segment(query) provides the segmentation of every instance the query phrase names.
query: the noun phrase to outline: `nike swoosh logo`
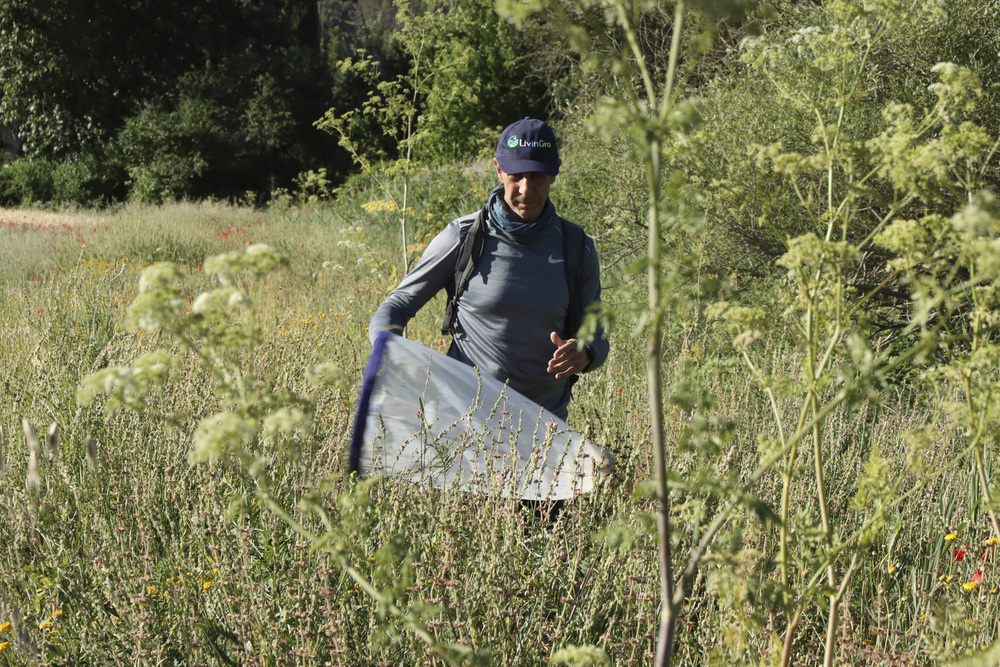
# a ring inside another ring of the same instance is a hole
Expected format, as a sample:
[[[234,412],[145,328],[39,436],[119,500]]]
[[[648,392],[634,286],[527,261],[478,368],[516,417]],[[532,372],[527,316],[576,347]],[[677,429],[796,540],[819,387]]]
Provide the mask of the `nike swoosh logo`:
[[[548,259],[548,262],[551,264],[561,263],[565,260],[561,259],[555,259],[551,254]]]

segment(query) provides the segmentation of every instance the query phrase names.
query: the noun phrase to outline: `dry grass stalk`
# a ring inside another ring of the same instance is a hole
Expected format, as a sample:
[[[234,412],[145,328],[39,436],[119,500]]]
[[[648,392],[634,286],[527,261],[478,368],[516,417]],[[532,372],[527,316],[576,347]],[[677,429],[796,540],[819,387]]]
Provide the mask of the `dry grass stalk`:
[[[39,444],[34,428],[26,418],[23,421],[24,434],[29,448],[29,458],[26,482],[26,486],[29,491],[33,491],[37,494],[40,490],[40,481],[38,456]]]
[[[91,471],[95,472],[98,470],[97,449],[96,441],[89,435],[86,442],[86,455],[88,467]]]
[[[50,426],[46,435],[45,445],[46,458],[48,462],[54,462],[58,459],[59,453],[59,433],[58,424],[54,421]]]
[[[22,621],[22,616],[19,609],[16,606],[11,609],[10,616],[15,637],[20,638],[23,626]]]
[[[32,646],[31,638],[28,630],[24,625],[22,615],[19,608],[14,606],[11,611],[10,615],[14,638],[19,649],[24,650],[30,650]]]
[[[24,626],[22,615],[20,611],[17,607],[13,607],[11,615],[11,623],[18,646],[21,650],[30,653],[32,663],[37,663],[40,657],[37,644],[32,639],[28,628]]]

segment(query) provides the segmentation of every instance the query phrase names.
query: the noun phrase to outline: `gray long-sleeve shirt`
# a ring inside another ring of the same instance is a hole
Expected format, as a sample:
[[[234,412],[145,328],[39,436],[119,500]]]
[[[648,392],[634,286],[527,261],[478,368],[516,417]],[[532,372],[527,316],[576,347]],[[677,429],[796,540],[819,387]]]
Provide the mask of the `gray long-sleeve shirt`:
[[[544,238],[527,245],[512,242],[496,233],[488,224],[482,255],[459,302],[453,340],[447,355],[479,368],[481,372],[503,382],[562,418],[566,418],[571,386],[569,378],[558,379],[547,371],[547,365],[556,349],[549,338],[552,331],[562,334],[569,304],[569,292],[564,269],[562,224],[554,224]],[[385,330],[400,332],[421,307],[443,288],[452,294],[462,226],[468,227],[476,213],[453,221],[431,241],[417,265],[389,295],[374,315],[369,327],[369,336],[373,342],[378,333]],[[600,300],[599,262],[593,240],[586,237],[579,301],[585,306]],[[596,370],[606,359],[610,348],[603,332],[591,344],[595,357],[587,371]]]

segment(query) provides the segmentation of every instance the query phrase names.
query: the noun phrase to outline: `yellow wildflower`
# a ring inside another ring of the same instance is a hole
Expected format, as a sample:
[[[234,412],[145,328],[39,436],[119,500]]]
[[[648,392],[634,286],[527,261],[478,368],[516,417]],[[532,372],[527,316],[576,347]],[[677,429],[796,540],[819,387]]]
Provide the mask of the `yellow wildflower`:
[[[51,627],[52,625],[51,621],[46,621],[38,625],[39,629],[45,629]]]
[[[202,591],[206,590],[212,586],[214,582],[208,581],[206,581],[202,586]]]
[[[1,643],[0,644],[0,652],[4,651],[8,649],[12,646],[10,642],[3,642]]]
[[[955,540],[958,536],[957,533],[949,533],[943,538],[947,541]]]
[[[50,618],[55,618],[61,615],[62,615],[63,611],[60,609],[56,609],[58,610],[55,610]]]
[[[1000,538],[995,537],[991,537],[984,541],[984,545],[993,545],[1000,544]]]
[[[5,622],[1,624],[0,625],[0,633],[5,633],[11,631],[13,625],[9,622]]]
[[[964,584],[963,588],[968,591],[972,591],[976,589],[979,585],[978,582],[972,581],[971,581]]]
[[[362,204],[362,208],[367,212],[384,211],[394,211],[398,210],[397,204],[390,200],[376,200],[378,201],[373,201]]]

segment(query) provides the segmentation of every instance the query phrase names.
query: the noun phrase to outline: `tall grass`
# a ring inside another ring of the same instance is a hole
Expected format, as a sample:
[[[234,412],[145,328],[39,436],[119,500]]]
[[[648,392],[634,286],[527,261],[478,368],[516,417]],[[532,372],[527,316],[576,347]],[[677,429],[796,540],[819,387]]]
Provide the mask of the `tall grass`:
[[[368,352],[367,320],[393,282],[396,229],[352,200],[335,208],[262,212],[216,205],[121,209],[100,219],[67,220],[74,235],[47,227],[0,230],[0,245],[25,268],[2,273],[0,309],[0,626],[0,664],[442,664],[442,660],[320,550],[257,503],[251,481],[231,462],[189,463],[193,424],[216,409],[209,375],[188,358],[168,388],[138,410],[110,414],[76,404],[80,378],[106,366],[122,365],[171,341],[125,330],[123,322],[142,267],[165,258],[185,265],[196,288],[204,255],[266,241],[291,255],[291,270],[267,279],[258,309],[264,338],[248,362],[278,387],[306,392],[305,368],[329,360],[357,379]],[[625,327],[613,332],[612,352],[605,368],[578,384],[569,422],[615,451],[617,471],[593,496],[575,500],[551,526],[509,502],[383,481],[361,490],[343,472],[354,395],[349,389],[318,394],[317,433],[297,457],[274,452],[272,492],[306,526],[322,531],[312,514],[295,508],[320,505],[354,531],[342,554],[378,590],[393,590],[398,605],[422,616],[434,640],[488,652],[494,664],[541,664],[567,645],[600,647],[611,664],[648,665],[655,651],[659,603],[654,508],[646,483],[652,472],[642,347]],[[838,655],[850,664],[930,663],[993,643],[997,633],[997,579],[971,462],[957,466],[898,506],[856,572],[844,608]],[[756,664],[780,645],[783,615],[775,589],[778,529],[739,511],[700,570],[680,617],[676,664]],[[693,541],[713,500],[685,487],[685,476],[710,470],[749,477],[759,460],[758,441],[773,425],[764,395],[733,364],[711,354],[698,362],[717,415],[733,425],[711,461],[685,449],[672,452],[679,542]],[[907,464],[901,435],[927,419],[921,397],[901,386],[894,398],[835,414],[827,424],[829,504],[833,513],[848,517],[848,503],[874,444],[899,471]],[[52,422],[60,425],[59,457],[39,456],[39,490],[27,485],[29,451],[21,421],[32,423],[41,436]],[[822,596],[817,597],[799,627],[802,661],[820,660],[825,629]],[[438,311],[430,305],[410,329],[412,336],[439,350]],[[670,406],[663,415],[667,442],[676,442],[691,414]],[[776,508],[782,480],[775,474],[760,478],[756,493]],[[776,343],[765,353],[777,371],[792,373],[797,363]],[[817,502],[805,484],[791,488],[792,509],[806,513]],[[672,382],[680,363],[667,357],[662,372]],[[96,470],[88,463],[87,438],[97,444]],[[800,465],[811,466],[811,448],[802,447]],[[171,426],[160,419],[166,413],[186,416]],[[792,577],[807,581],[814,573],[797,569]],[[980,585],[965,589],[979,570]],[[791,548],[810,549],[805,537]]]

